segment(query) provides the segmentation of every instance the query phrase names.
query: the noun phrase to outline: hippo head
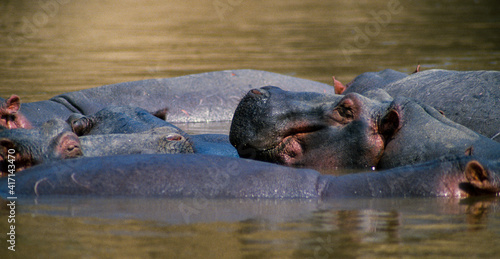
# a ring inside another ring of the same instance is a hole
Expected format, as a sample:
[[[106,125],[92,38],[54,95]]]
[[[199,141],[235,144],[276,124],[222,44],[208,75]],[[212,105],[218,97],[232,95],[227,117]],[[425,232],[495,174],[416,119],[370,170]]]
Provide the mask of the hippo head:
[[[16,172],[47,161],[59,159],[63,159],[79,157],[83,155],[78,137],[73,132],[65,131],[58,127],[62,124],[59,122],[49,121],[43,125],[40,129],[13,129],[0,132],[0,173],[7,174],[11,168]]]
[[[382,118],[371,116],[378,113],[389,104],[374,101],[357,94],[349,94],[345,96],[302,92],[288,92],[276,87],[269,86],[258,89],[253,89],[242,99],[235,112],[230,131],[230,140],[232,145],[236,147],[240,156],[292,166],[315,168],[319,170],[337,168],[362,168],[376,166],[383,152],[386,140],[398,127],[397,113],[393,112],[388,113]]]
[[[86,116],[79,114],[72,114],[67,121],[71,126],[72,130],[79,136],[102,134],[111,134],[134,133],[143,132],[160,127],[169,127],[171,132],[177,133],[186,137],[186,133],[172,124],[167,122],[163,119],[166,115],[167,109],[164,109],[152,114],[142,108],[129,106],[109,106],[92,115]]]
[[[342,168],[364,168],[368,167],[380,169],[389,168],[428,161],[446,155],[460,155],[473,145],[475,154],[483,157],[497,159],[500,152],[499,144],[447,119],[435,109],[408,98],[400,97],[393,99],[388,98],[370,99],[355,93],[349,93],[344,96],[307,93],[287,92],[275,87],[266,87],[252,90],[241,100],[235,112],[230,132],[230,143],[236,147],[240,156],[286,165],[313,168],[319,170]]]

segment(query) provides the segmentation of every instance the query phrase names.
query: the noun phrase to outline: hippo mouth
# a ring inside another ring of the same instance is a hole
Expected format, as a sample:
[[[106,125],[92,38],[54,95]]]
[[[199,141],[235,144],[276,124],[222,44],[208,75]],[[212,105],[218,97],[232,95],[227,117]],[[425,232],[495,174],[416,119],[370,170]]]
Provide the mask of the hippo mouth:
[[[257,149],[256,156],[258,160],[266,161],[291,166],[299,166],[301,158],[303,158],[304,154],[307,150],[306,143],[307,143],[306,138],[310,137],[310,135],[314,134],[326,128],[327,126],[323,124],[304,124],[292,127],[278,135],[277,141],[263,149]]]

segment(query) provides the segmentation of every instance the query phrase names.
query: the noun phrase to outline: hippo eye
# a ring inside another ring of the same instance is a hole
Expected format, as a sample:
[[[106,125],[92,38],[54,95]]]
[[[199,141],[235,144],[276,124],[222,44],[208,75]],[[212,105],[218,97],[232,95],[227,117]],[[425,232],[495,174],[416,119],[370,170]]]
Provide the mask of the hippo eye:
[[[340,107],[335,108],[332,113],[331,116],[333,120],[337,122],[342,124],[346,124],[353,120],[354,118],[354,114],[352,110],[352,109],[342,106],[338,106]]]
[[[339,109],[339,114],[343,117],[347,119],[353,119],[354,117],[354,115],[352,109],[345,107],[341,107],[341,109]]]

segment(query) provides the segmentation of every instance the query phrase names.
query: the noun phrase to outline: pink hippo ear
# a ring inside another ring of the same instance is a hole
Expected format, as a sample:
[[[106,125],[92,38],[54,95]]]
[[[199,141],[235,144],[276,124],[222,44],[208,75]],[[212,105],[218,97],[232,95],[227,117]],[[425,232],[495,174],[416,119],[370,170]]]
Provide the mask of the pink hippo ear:
[[[475,160],[471,160],[473,161],[468,162],[464,171],[465,177],[472,188],[467,188],[466,192],[470,195],[480,195],[495,194],[500,192],[500,188],[493,185],[492,179],[490,174],[487,169],[485,169],[481,163]]]
[[[384,138],[384,142],[387,143],[399,130],[401,128],[400,117],[399,113],[394,109],[391,109],[379,120],[378,125],[378,131],[383,137]]]
[[[20,128],[24,128],[28,129],[32,128],[31,124],[26,117],[22,115],[19,111],[21,105],[20,98],[16,95],[12,95],[9,99],[5,100],[0,106],[0,116],[1,114],[0,122],[0,126],[9,129]]]
[[[341,94],[346,90],[346,86],[343,85],[340,81],[336,80],[334,76],[332,76],[332,77],[334,84],[334,89],[336,94]]]
[[[4,107],[5,109],[4,113],[7,114],[14,114],[18,112],[20,108],[20,98],[16,95],[12,95],[6,100],[5,101],[5,105]]]
[[[412,74],[413,74],[417,73],[421,71],[420,66],[420,64],[418,64],[416,68],[413,72]]]

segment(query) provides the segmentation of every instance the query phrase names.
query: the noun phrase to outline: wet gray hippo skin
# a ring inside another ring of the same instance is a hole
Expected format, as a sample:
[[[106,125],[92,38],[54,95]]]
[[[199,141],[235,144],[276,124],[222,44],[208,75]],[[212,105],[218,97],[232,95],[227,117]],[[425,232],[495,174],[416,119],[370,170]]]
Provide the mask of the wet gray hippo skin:
[[[170,132],[170,129],[165,130],[162,128],[156,128],[152,130],[139,133],[123,134],[108,134],[98,135],[80,136],[79,138],[84,157],[108,156],[115,155],[138,154],[165,154],[188,153],[194,153],[192,142],[180,134]]]
[[[426,163],[416,166],[399,168],[376,173],[362,173],[340,176],[322,175],[315,170],[291,168],[257,161],[217,156],[176,154],[178,155],[135,155],[107,157],[81,158],[48,163],[36,166],[14,176],[16,183],[16,196],[21,197],[33,195],[87,195],[183,197],[214,198],[301,198],[314,199],[344,197],[394,197],[427,196],[465,197],[472,195],[497,195],[500,190],[499,162],[477,161],[470,157],[453,158]],[[5,177],[0,180],[0,196],[8,197],[8,179]]]
[[[229,142],[227,135],[213,134],[206,134],[190,136],[180,129],[169,123],[152,115],[145,110],[140,108],[127,106],[110,106],[93,115],[85,116],[78,114],[73,114],[68,120],[72,125],[60,119],[53,119],[45,123],[38,129],[17,129],[0,132],[0,141],[2,145],[0,152],[0,164],[1,172],[6,173],[7,169],[8,149],[14,149],[17,156],[16,161],[16,169],[24,169],[51,160],[72,158],[80,156],[89,157],[134,154],[149,154],[158,153],[163,154],[186,153],[211,154],[238,157],[237,152]],[[79,137],[71,130],[81,134],[88,134]],[[72,150],[65,156],[65,150]]]
[[[153,115],[144,109],[138,107],[128,106],[108,106],[99,111],[94,114],[86,116],[77,116],[73,115],[67,119],[74,132],[80,136],[86,135],[109,134],[123,134],[144,132],[150,130],[161,127],[170,132],[182,135],[188,135],[177,127],[172,124]]]
[[[45,123],[38,129],[23,129],[23,128],[0,131],[0,173],[5,174],[8,172],[10,155],[14,155],[14,164],[17,171],[42,163],[53,160],[72,158],[78,157],[83,155],[78,137],[72,132],[66,122],[54,119]],[[15,150],[14,154],[8,150]]]
[[[428,70],[408,75],[389,69],[378,72],[363,73],[347,84],[347,88],[342,94],[354,92],[364,94],[368,91],[375,88],[381,88],[394,97],[403,96],[414,99],[431,106],[443,112],[446,117],[473,130],[490,138],[500,141],[500,98],[500,71],[460,71],[438,70]]]
[[[66,119],[72,112],[87,115],[93,114],[110,105],[122,106],[127,105],[140,107],[150,112],[155,112],[168,106],[169,110],[167,120],[171,122],[195,122],[218,121],[230,121],[239,100],[248,90],[270,84],[282,86],[291,91],[302,91],[306,90],[323,93],[334,93],[334,88],[326,84],[264,71],[252,70],[232,70],[197,74],[165,79],[154,79],[108,85],[64,94],[53,97],[50,100],[23,104],[21,110],[34,126],[39,126],[49,119],[56,118]]]
[[[188,135],[183,131],[175,126],[151,114],[142,108],[127,106],[109,106],[92,115],[86,116],[74,114],[68,119],[72,126],[74,132],[79,136],[86,135],[80,138],[84,147],[88,152],[84,152],[85,156],[109,155],[114,154],[162,153],[191,153],[220,155],[238,157],[237,153],[230,143],[227,135],[215,134]],[[158,134],[164,134],[160,137]],[[143,152],[140,152],[142,147]]]
[[[235,112],[230,131],[230,141],[237,149],[240,156],[291,166],[313,168],[319,170],[341,168],[371,168],[383,169],[423,162],[445,155],[453,154],[460,155],[472,146],[474,155],[491,159],[500,159],[500,144],[447,119],[434,109],[428,106],[403,97],[398,97],[391,101],[380,101],[369,99],[361,95],[353,93],[342,96],[311,93],[288,92],[275,87],[262,87],[264,88],[251,90],[242,100]]]
[[[16,129],[0,132],[0,172],[5,175],[8,171],[9,148],[15,150],[15,168],[19,171],[41,163],[45,163],[49,161],[73,158],[82,156],[89,157],[118,155],[135,154],[163,154],[186,153],[194,153],[192,140],[172,131],[170,127],[161,127],[139,133],[121,134],[108,134],[98,135],[78,136],[72,132],[68,124],[64,121],[57,119],[52,119],[44,124],[40,129]],[[217,147],[210,147],[213,149],[208,151],[200,150],[203,152],[210,153],[221,149]],[[233,153],[237,154],[233,147]],[[212,143],[206,142],[208,146]],[[203,146],[203,142],[199,145]]]

